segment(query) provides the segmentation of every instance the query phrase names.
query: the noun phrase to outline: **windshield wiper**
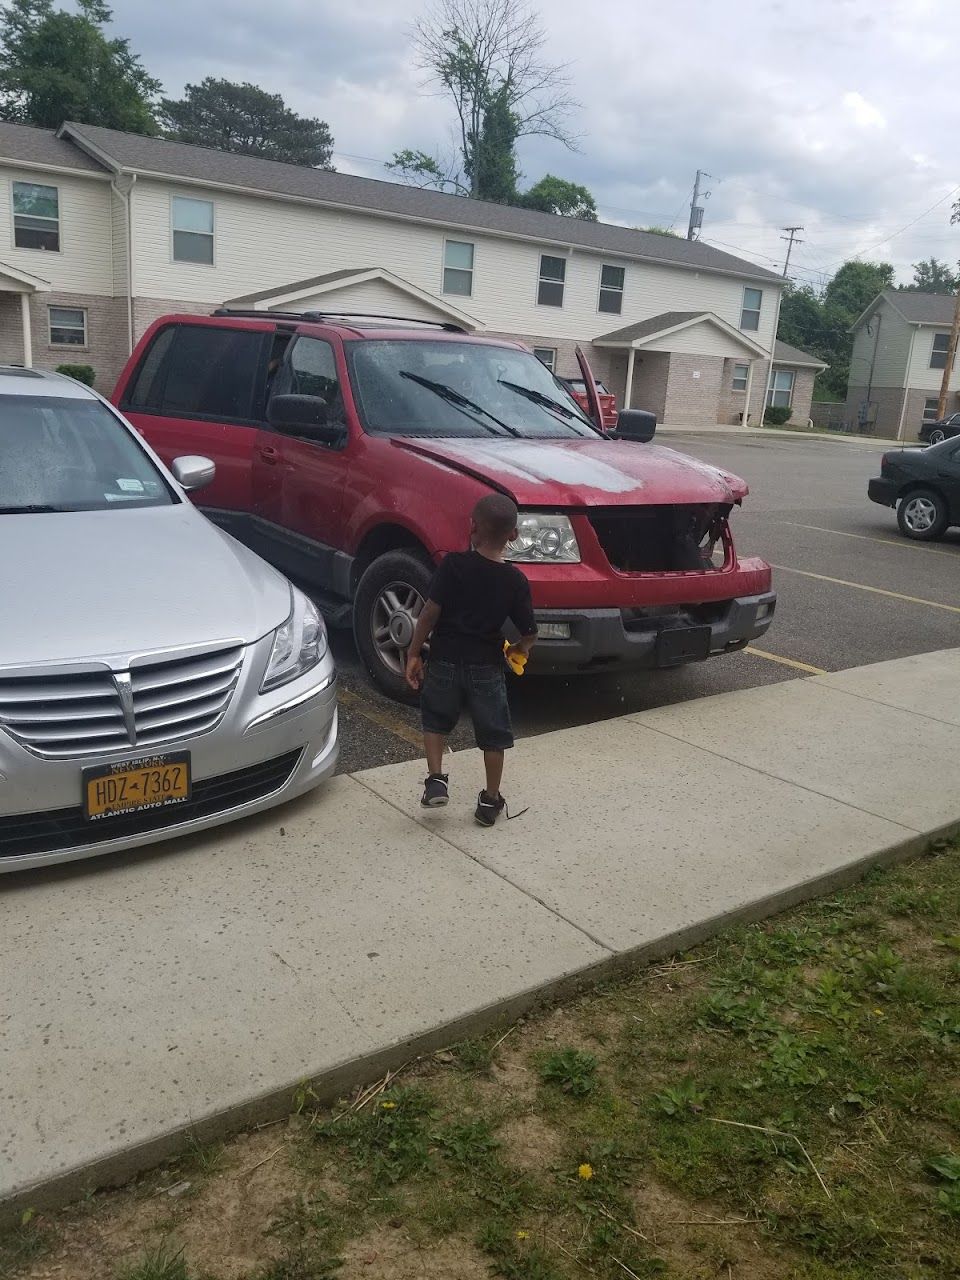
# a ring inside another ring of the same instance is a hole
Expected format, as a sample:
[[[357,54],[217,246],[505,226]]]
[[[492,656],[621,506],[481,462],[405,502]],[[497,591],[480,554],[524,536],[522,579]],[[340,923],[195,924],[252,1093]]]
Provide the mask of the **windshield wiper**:
[[[486,408],[463,395],[447,384],[429,379],[411,371],[401,370],[398,375],[421,385],[473,418],[475,413],[483,414],[505,432],[514,437],[520,437],[522,433],[500,419]],[[476,421],[493,435],[499,435],[497,431],[474,417]]]
[[[4,506],[0,507],[0,514],[43,513],[61,513],[69,511],[73,509],[41,504],[26,504],[18,505]]]
[[[560,402],[535,389],[503,379],[497,379],[500,384],[552,412],[562,414],[565,419],[572,420],[595,429],[592,424],[579,413],[569,408]]]

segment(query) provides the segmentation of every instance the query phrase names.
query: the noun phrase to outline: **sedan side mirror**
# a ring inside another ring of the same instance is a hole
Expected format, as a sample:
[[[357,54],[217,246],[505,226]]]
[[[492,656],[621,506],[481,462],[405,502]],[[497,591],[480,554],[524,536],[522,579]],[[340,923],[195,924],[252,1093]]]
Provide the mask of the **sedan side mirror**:
[[[206,457],[197,455],[184,455],[173,460],[171,469],[175,478],[184,490],[188,492],[196,491],[209,485],[214,480],[216,472],[216,465],[212,460]]]
[[[320,397],[300,394],[274,395],[270,400],[267,409],[267,422],[277,431],[284,434],[332,445],[339,445],[344,442],[346,434],[345,428],[341,422],[330,422],[327,402]]]
[[[617,438],[626,439],[642,442],[648,442],[653,439],[656,430],[657,422],[656,415],[650,411],[627,409],[619,411],[615,433]]]

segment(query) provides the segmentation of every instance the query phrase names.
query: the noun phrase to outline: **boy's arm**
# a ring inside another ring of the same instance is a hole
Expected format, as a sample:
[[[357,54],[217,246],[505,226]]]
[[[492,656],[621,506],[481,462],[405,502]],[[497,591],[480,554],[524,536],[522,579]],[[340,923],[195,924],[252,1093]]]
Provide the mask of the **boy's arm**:
[[[441,617],[441,606],[432,599],[427,599],[418,618],[407,656],[405,675],[408,684],[415,690],[419,690],[423,682],[423,662],[421,656],[423,645]]]
[[[510,646],[508,652],[513,653],[522,653],[526,658],[536,642],[537,630],[529,584],[524,576],[519,589],[517,599],[510,616],[521,637],[516,643]]]

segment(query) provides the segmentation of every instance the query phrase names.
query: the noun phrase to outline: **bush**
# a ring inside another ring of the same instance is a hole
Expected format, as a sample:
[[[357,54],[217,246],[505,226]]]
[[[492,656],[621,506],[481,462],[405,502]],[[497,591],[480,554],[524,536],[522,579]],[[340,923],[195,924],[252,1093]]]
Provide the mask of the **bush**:
[[[92,366],[84,364],[61,364],[56,367],[56,372],[74,379],[92,387],[95,381],[95,371]]]
[[[792,415],[792,409],[785,406],[768,406],[764,416],[764,422],[769,425],[776,426],[781,426],[787,423],[790,419]]]

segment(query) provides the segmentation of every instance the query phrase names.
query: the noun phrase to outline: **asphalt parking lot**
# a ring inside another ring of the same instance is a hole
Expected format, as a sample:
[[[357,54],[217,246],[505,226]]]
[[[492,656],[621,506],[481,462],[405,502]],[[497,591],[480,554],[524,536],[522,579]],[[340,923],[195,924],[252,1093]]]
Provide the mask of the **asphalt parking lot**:
[[[752,494],[731,520],[740,554],[760,554],[775,566],[774,584],[780,598],[775,623],[754,649],[670,672],[612,673],[568,679],[525,677],[510,683],[516,733],[521,737],[713,694],[960,645],[960,530],[950,530],[943,541],[929,545],[910,542],[899,535],[894,512],[866,500],[866,481],[877,473],[885,446],[862,440],[702,434],[665,435],[660,442],[744,476]],[[366,676],[348,633],[338,632],[332,640],[341,675],[341,772],[412,758],[420,754],[417,712],[381,698]],[[473,743],[468,725],[461,725],[451,744],[457,748]]]

